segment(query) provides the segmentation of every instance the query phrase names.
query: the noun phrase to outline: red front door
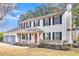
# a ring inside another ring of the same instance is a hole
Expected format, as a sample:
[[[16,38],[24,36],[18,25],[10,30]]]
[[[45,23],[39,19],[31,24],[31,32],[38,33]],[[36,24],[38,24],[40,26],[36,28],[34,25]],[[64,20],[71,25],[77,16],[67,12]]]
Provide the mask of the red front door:
[[[37,43],[37,33],[35,33],[35,43]]]

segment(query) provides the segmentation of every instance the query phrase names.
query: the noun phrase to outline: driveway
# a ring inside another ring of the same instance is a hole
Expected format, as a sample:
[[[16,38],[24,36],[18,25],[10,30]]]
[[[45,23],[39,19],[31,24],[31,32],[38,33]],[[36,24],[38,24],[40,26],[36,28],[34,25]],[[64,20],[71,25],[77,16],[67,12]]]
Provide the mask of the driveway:
[[[12,48],[10,47],[17,48],[30,48],[26,46],[25,47],[13,45],[5,43],[0,42],[0,47],[8,47]]]

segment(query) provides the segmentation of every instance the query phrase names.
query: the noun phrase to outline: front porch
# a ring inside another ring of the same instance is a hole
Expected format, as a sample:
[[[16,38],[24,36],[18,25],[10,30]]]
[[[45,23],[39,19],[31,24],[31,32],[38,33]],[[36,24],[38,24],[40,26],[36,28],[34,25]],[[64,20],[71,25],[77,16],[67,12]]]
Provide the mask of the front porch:
[[[39,44],[40,37],[40,33],[39,32],[35,33],[37,32],[33,33],[19,33],[17,34],[18,40],[19,43],[24,44],[35,44],[33,43],[38,44]]]
[[[22,32],[22,29],[20,33],[20,31],[16,33],[18,34],[17,35],[18,43],[25,44],[25,45],[28,44],[39,44],[40,42],[40,35],[42,32],[43,31],[37,28],[30,28],[25,31],[24,29]]]

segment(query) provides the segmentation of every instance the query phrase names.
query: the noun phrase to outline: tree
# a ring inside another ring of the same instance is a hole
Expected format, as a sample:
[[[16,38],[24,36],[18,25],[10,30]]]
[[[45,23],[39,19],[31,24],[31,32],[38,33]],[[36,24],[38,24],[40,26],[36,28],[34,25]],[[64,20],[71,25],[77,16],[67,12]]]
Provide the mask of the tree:
[[[78,27],[79,25],[79,5],[78,5],[74,8],[73,8],[72,12],[73,10],[73,15],[75,15],[77,17],[75,21],[76,26]]]
[[[77,31],[77,29],[79,26],[79,4],[77,4],[72,10],[73,15],[76,16],[75,22],[73,23],[76,27],[75,31]],[[77,43],[79,39],[77,39],[78,37],[77,38],[77,34],[76,32],[76,37]]]
[[[59,11],[59,8],[54,6],[51,4],[45,3],[47,4],[41,4],[34,10],[30,10],[26,13],[21,15],[20,18],[21,20],[25,20],[31,18],[40,16],[48,14]],[[52,8],[52,6],[53,6],[53,7]]]
[[[3,41],[3,34],[4,33],[0,32],[0,41]]]
[[[16,4],[14,3],[0,3],[0,21],[2,21],[3,17],[6,16],[7,13],[11,10],[16,7]]]

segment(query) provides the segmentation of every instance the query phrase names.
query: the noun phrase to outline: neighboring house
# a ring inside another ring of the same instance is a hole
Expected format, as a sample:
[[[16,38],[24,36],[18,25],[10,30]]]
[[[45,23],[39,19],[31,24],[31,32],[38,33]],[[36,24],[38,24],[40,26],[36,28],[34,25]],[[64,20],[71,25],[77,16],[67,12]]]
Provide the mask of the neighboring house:
[[[68,8],[64,11],[65,10],[61,11],[60,11],[46,15],[33,18],[32,18],[22,21],[19,22],[19,28],[15,29],[12,30],[4,33],[4,35],[3,39],[4,37],[3,41],[11,44],[19,43],[34,44],[32,43],[39,44],[40,44],[41,41],[47,41],[48,43],[46,44],[59,44],[59,45],[63,44],[64,40],[65,42],[65,44],[72,44],[73,43],[72,34],[72,29],[71,31],[72,27],[72,19],[71,6],[72,8],[71,4],[68,4],[67,7]]]

